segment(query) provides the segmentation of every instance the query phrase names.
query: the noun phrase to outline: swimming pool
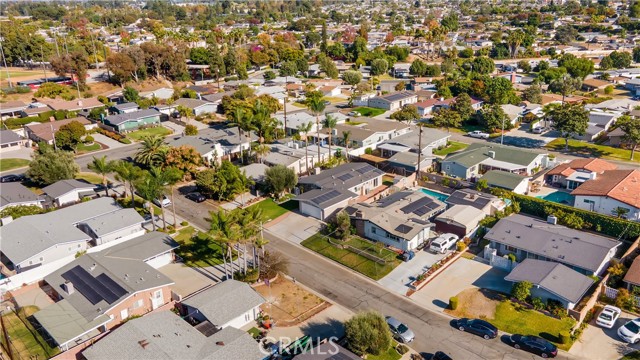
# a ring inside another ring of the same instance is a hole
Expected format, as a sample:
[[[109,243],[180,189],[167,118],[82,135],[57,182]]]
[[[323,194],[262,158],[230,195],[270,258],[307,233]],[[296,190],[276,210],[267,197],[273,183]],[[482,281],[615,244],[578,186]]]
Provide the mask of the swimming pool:
[[[425,194],[435,198],[443,202],[445,202],[449,197],[449,195],[447,194],[428,189],[424,188],[421,188],[421,191]]]
[[[537,196],[537,198],[561,204],[573,206],[575,197],[572,195],[568,193],[560,191],[556,191],[543,196]]]

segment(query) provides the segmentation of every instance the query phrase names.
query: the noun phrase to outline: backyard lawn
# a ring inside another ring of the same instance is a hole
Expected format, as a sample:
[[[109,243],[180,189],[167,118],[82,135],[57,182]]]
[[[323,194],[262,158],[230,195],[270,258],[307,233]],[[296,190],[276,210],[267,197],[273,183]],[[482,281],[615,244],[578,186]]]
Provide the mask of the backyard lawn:
[[[28,165],[30,161],[25,159],[13,158],[2,158],[4,159],[0,159],[0,172],[9,170],[26,166]]]
[[[205,267],[218,265],[223,263],[223,256],[225,249],[219,243],[213,242],[211,237],[205,233],[199,233],[194,237],[196,231],[193,227],[189,226],[182,229],[173,237],[181,246],[176,250],[176,254],[183,258],[185,265],[192,267]]]
[[[266,221],[273,220],[284,214],[289,211],[292,211],[298,207],[297,201],[291,200],[285,202],[281,204],[277,204],[273,199],[269,198],[250,206],[251,207],[257,207],[262,209],[263,215]]]
[[[589,143],[577,140],[569,139],[569,151],[575,153],[591,157],[606,158],[626,161],[630,161],[631,154],[631,150]],[[560,138],[559,138],[552,141],[546,145],[547,148],[561,152],[565,150],[565,140]],[[635,156],[634,162],[640,162],[640,153]]]
[[[449,141],[447,146],[445,148],[433,150],[433,154],[436,155],[445,156],[451,153],[467,148],[469,144],[453,141]]]
[[[401,262],[398,258],[398,254],[385,248],[379,248],[370,242],[357,237],[353,237],[343,243],[384,259],[388,261],[384,265],[380,264],[347,248],[343,249],[331,244],[325,235],[316,234],[302,242],[302,245],[324,256],[348,267],[374,280],[378,280],[385,276],[395,268]],[[340,240],[332,240],[337,242]]]
[[[35,306],[28,306],[20,309],[22,321],[13,311],[2,316],[5,324],[6,328],[14,353],[14,357],[20,359],[48,359],[60,352],[57,347],[53,348],[50,346],[28,321],[26,318],[37,312],[39,308]]]
[[[99,175],[94,173],[88,172],[81,172],[76,175],[76,179],[80,180],[84,180],[90,183],[95,184],[102,184],[102,177]]]
[[[386,110],[382,109],[367,107],[358,107],[351,110],[359,113],[363,116],[368,117],[374,117],[383,114]]]
[[[145,136],[154,136],[152,135],[165,136],[171,134],[171,130],[168,129],[162,126],[157,126],[155,127],[149,128],[135,131],[128,134],[127,133],[127,137],[135,141],[139,141]]]

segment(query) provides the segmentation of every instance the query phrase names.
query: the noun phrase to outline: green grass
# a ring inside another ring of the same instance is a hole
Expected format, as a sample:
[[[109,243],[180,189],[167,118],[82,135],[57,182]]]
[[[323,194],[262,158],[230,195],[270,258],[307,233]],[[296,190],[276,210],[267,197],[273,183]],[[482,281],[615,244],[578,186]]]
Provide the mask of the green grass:
[[[13,83],[15,77],[19,77],[35,75],[43,75],[43,73],[41,73],[34,71],[9,71],[9,75],[11,78]],[[7,78],[7,73],[4,69],[0,69],[0,80],[6,80]]]
[[[446,147],[442,149],[437,149],[433,151],[433,154],[436,155],[445,156],[451,153],[467,148],[470,145],[468,144],[454,141],[450,141]]]
[[[99,175],[94,173],[86,172],[81,172],[76,175],[76,179],[80,180],[84,180],[90,183],[97,184],[101,184],[102,182],[102,177]]]
[[[273,199],[269,198],[250,206],[251,207],[257,207],[262,209],[263,215],[266,220],[273,220],[284,214],[289,211],[295,210],[298,206],[297,201],[292,201],[290,200],[278,205]]]
[[[19,354],[18,358],[26,359],[31,358],[36,358],[47,359],[59,353],[58,348],[52,348],[34,328],[29,323],[26,318],[39,310],[37,306],[28,306],[20,309],[22,320],[13,312],[3,315],[3,319],[14,350]]]
[[[323,100],[331,102],[332,104],[334,103],[338,103],[347,102],[348,100],[344,98],[338,97],[326,96],[322,98]]]
[[[254,339],[260,336],[261,332],[258,328],[254,327],[253,327],[247,331]]]
[[[570,139],[569,142],[569,152],[586,156],[627,161],[640,162],[640,155],[636,156],[634,160],[630,160],[631,156],[631,150],[589,143],[582,141]],[[546,145],[546,148],[553,150],[562,152],[565,151],[565,139],[559,138],[552,141]]]
[[[379,249],[372,245],[368,242],[358,238],[350,239],[347,243],[352,246],[369,252],[379,257],[390,261],[383,265],[375,262],[365,257],[347,249],[342,249],[330,244],[326,237],[320,234],[316,234],[303,241],[302,245],[326,257],[344,265],[362,274],[375,280],[379,280],[393,270],[401,262],[397,257],[396,253],[387,249]]]
[[[382,109],[367,107],[358,107],[351,110],[359,113],[363,116],[368,117],[374,117],[382,114],[387,111],[383,109]]]
[[[81,154],[95,151],[103,149],[99,143],[94,143],[90,145],[86,145],[82,143],[81,143],[77,145],[76,154]]]
[[[640,351],[634,351],[630,353],[621,358],[621,360],[640,360]]]
[[[152,136],[156,135],[161,136],[165,136],[171,134],[171,130],[168,129],[162,126],[158,126],[150,128],[135,131],[127,134],[127,137],[135,141],[139,141],[145,136]]]
[[[307,107],[306,104],[301,103],[302,102],[297,102],[293,102],[292,105],[299,108],[305,108]]]
[[[180,230],[177,235],[172,236],[181,246],[176,250],[176,254],[183,258],[185,265],[192,267],[205,267],[218,265],[223,263],[223,255],[225,251],[224,247],[217,242],[213,242],[211,237],[205,233],[199,233],[195,236],[196,231],[193,227],[189,226]]]
[[[570,331],[576,321],[568,317],[561,320],[548,316],[534,310],[518,310],[512,301],[503,301],[496,306],[495,320],[487,320],[501,330],[513,334],[535,335],[546,339],[556,344],[560,349],[567,350],[571,347],[572,343],[564,344],[559,344],[559,333],[562,331]]]
[[[392,346],[390,346],[388,350],[378,355],[370,355],[372,354],[367,355],[367,359],[370,360],[398,360],[402,358],[402,355],[395,350],[396,347],[398,343],[394,340],[392,342]]]
[[[28,165],[30,161],[25,159],[13,158],[4,158],[0,159],[0,172],[23,167]]]

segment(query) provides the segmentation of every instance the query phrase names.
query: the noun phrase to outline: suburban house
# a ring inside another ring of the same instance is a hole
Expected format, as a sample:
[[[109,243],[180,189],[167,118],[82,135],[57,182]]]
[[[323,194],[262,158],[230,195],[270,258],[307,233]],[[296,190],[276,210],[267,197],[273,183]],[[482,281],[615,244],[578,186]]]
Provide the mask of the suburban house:
[[[442,98],[429,98],[415,104],[417,108],[419,114],[423,117],[436,112],[441,109],[450,108],[455,102],[457,98],[450,98],[446,99]],[[482,100],[475,98],[471,98],[471,105],[473,110],[477,111],[481,109],[483,102]]]
[[[199,116],[206,113],[215,113],[217,110],[217,105],[208,101],[197,99],[185,98],[181,98],[177,100],[173,103],[174,109],[180,106],[186,107],[192,111],[193,116]]]
[[[91,236],[91,245],[97,246],[121,239],[125,238],[129,238],[133,235],[143,234],[145,230],[142,226],[145,220],[134,208],[126,208],[94,217],[83,222],[78,225],[79,229]]]
[[[435,129],[430,129],[427,131],[420,131],[420,128],[415,127],[411,127],[410,131],[386,141],[376,147],[381,150],[382,157],[390,157],[398,153],[407,152],[417,153],[419,152],[426,153],[430,155],[432,151],[427,151],[427,148],[438,149],[446,146],[451,134]]]
[[[135,112],[139,110],[139,107],[137,103],[131,102],[126,102],[124,103],[116,104],[111,107],[110,110],[115,114],[122,114],[131,113]]]
[[[286,144],[269,144],[270,152],[265,155],[261,158],[262,162],[270,166],[282,165],[293,170],[298,174],[304,174],[312,171],[318,163],[328,160],[329,156],[329,152],[328,148],[322,147],[315,145],[309,145],[306,151],[303,146],[302,149],[299,142],[290,142]],[[320,152],[320,158],[318,158],[318,149]],[[307,170],[307,163],[309,167]]]
[[[350,201],[354,200],[361,196],[366,197],[375,192],[377,188],[382,186],[382,178],[384,172],[366,163],[347,163],[328,170],[324,170],[318,174],[299,178],[299,186],[306,191],[296,197],[299,203],[299,209],[302,214],[309,215],[321,220],[325,220],[333,215],[339,210],[348,205]]]
[[[21,112],[27,108],[27,104],[21,101],[8,101],[1,104],[0,109],[0,119],[5,119],[5,117],[11,117],[18,116]]]
[[[435,229],[438,233],[452,233],[457,235],[461,238],[472,235],[478,227],[478,223],[487,216],[484,211],[470,205],[453,205],[452,207],[440,214],[434,219]]]
[[[636,221],[640,220],[640,170],[605,170],[602,174],[597,176],[593,179],[586,181],[570,193],[575,196],[574,207],[607,215],[614,216],[622,216],[627,219]]]
[[[625,81],[625,88],[630,91],[633,96],[637,96],[640,95],[640,78],[634,78]]]
[[[86,130],[91,130],[97,127],[97,125],[92,123],[84,117],[78,117],[74,118],[56,121],[52,121],[44,123],[33,123],[25,125],[24,129],[27,137],[31,140],[36,143],[44,142],[52,146],[55,134],[61,127],[74,121],[78,122],[84,126]]]
[[[15,132],[10,130],[0,130],[0,153],[3,153],[25,147],[28,141],[22,137]]]
[[[589,78],[591,79],[585,79],[582,83],[582,90],[588,92],[600,90],[602,90],[608,86],[613,84],[609,81],[593,78]]]
[[[345,210],[350,216],[355,226],[358,235],[375,241],[379,241],[389,246],[405,251],[415,249],[430,238],[430,229],[433,225],[429,220],[445,209],[446,204],[419,191],[399,191],[372,203],[358,203],[348,206]]]
[[[99,101],[96,97],[91,98],[87,98],[72,100],[66,101],[68,100],[41,98],[37,100],[46,105],[55,111],[64,111],[77,112],[85,110],[87,111],[95,108],[99,108],[105,106],[104,104]]]
[[[371,98],[368,101],[368,106],[370,107],[384,109],[390,111],[394,111],[399,109],[406,105],[413,104],[417,103],[417,96],[414,92],[408,91],[403,91],[399,92],[396,92]]]
[[[340,145],[345,146],[342,136],[343,133],[348,131],[351,134],[350,139],[349,149],[366,148],[376,149],[379,144],[385,141],[388,141],[411,131],[410,126],[401,122],[397,121],[380,120],[371,118],[358,118],[357,122],[346,122],[338,124],[332,130],[332,142]],[[326,128],[321,130],[320,135],[328,138],[330,129]],[[316,133],[310,133],[312,137]]]
[[[140,97],[149,99],[156,98],[162,100],[166,100],[171,99],[174,93],[174,89],[166,87],[162,87],[155,90],[150,91],[140,92]]]
[[[149,255],[163,253],[177,245],[171,238],[165,235],[120,244],[120,248],[113,252],[102,251],[83,255],[45,277],[44,281],[52,288],[53,296],[58,301],[33,314],[35,320],[41,325],[42,329],[63,352],[119,325],[129,318],[143,315],[164,305],[171,300],[171,290],[172,280],[141,259],[139,252]]]
[[[162,311],[131,320],[124,324],[96,342],[82,352],[83,359],[92,360],[137,359],[188,360],[226,360],[231,359],[254,360],[262,360],[266,355],[260,349],[258,344],[248,332],[229,327],[214,333],[204,333],[171,311]]]
[[[391,172],[405,176],[406,176],[419,170],[422,172],[432,168],[435,157],[432,155],[431,148],[427,148],[421,155],[419,158],[417,153],[408,151],[404,152],[399,152],[386,159],[383,163],[387,172]]]
[[[529,187],[530,177],[499,170],[490,170],[483,175],[481,179],[485,180],[489,187],[499,188],[508,190],[518,194],[524,194],[528,193]]]
[[[109,129],[120,133],[124,133],[137,130],[142,127],[148,126],[152,126],[160,124],[161,113],[154,109],[150,108],[128,113],[112,115],[105,117],[103,122]]]
[[[311,128],[309,131],[310,136],[314,136],[317,132],[318,128],[317,127],[316,117],[304,111],[299,111],[288,113],[285,120],[284,114],[277,114],[273,116],[286,132],[287,136],[298,133],[298,128],[311,122]],[[344,123],[348,118],[347,116],[339,112],[335,112],[333,113],[326,113],[318,117],[319,123],[321,128],[326,116],[330,115],[336,119],[338,124]],[[321,138],[324,140],[325,136],[321,134]]]
[[[594,285],[594,281],[587,276],[574,270],[569,267],[557,262],[548,261],[530,258],[526,258],[511,271],[505,278],[505,280],[516,283],[525,281],[530,282],[534,287],[530,290],[532,298],[539,298],[546,302],[549,300],[559,301],[565,309],[573,309],[581,300],[590,288]]]
[[[493,215],[498,211],[502,211],[507,205],[505,201],[498,197],[487,193],[481,192],[471,189],[460,189],[453,192],[445,201],[449,206],[462,205],[467,205],[472,206],[482,211],[487,216]]]
[[[523,114],[524,109],[521,107],[510,104],[503,104],[505,105],[500,105],[503,111],[506,115],[508,119],[512,126],[516,126],[517,123],[521,121]]]
[[[637,256],[633,261],[623,279],[624,284],[625,283],[628,290],[632,291],[636,288],[640,287],[640,256]]]
[[[192,321],[194,320],[199,323],[207,322],[210,324],[198,326],[212,326],[219,330],[228,327],[233,327],[239,329],[256,320],[260,311],[260,306],[267,301],[248,284],[237,280],[229,279],[185,299],[181,303],[183,313],[188,320]]]
[[[474,143],[464,150],[454,154],[450,155],[442,161],[441,171],[448,176],[465,179],[470,179],[475,178],[491,170],[499,170],[522,175],[532,175],[540,169],[546,167],[548,162],[548,155],[538,153],[523,149],[519,149],[492,144],[478,143]]]
[[[8,207],[15,206],[33,206],[42,207],[42,202],[45,201],[28,188],[18,182],[12,182],[10,183],[0,183],[0,211]]]
[[[48,201],[52,202],[52,205],[58,207],[79,202],[85,197],[92,197],[96,195],[95,190],[95,184],[88,183],[73,179],[66,180],[61,180],[47,186],[42,189]]]
[[[608,131],[609,129],[621,115],[620,113],[592,112],[591,111],[589,115],[588,126],[585,134],[581,136],[577,136],[578,139],[588,141],[593,141],[601,135]]]
[[[573,190],[588,180],[595,179],[605,171],[617,169],[617,165],[598,158],[592,158],[588,159],[576,159],[566,163],[559,164],[545,174],[545,182],[552,186]]]
[[[557,219],[552,216],[545,220],[518,214],[513,215],[500,219],[488,232],[484,238],[490,241],[485,250],[485,256],[488,250],[494,250],[497,256],[502,256],[513,253],[519,263],[526,259],[536,259],[560,263],[582,274],[589,275],[599,275],[603,273],[614,256],[621,242],[600,235],[573,229],[557,224]]]

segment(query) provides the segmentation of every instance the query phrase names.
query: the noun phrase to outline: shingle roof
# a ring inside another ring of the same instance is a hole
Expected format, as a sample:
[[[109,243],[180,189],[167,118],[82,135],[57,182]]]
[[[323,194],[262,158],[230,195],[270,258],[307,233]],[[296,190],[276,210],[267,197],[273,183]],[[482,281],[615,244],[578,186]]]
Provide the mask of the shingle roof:
[[[461,189],[453,192],[445,202],[450,205],[469,205],[488,212],[487,205],[493,204],[497,207],[503,204],[505,202],[496,196],[482,192],[480,192],[470,189]]]
[[[519,185],[526,179],[528,179],[528,177],[504,171],[498,170],[490,170],[483,175],[482,179],[486,180],[489,186],[494,186],[510,190],[513,190]]]
[[[468,231],[469,231],[478,225],[479,221],[483,219],[486,215],[483,211],[475,207],[468,205],[455,205],[437,216],[435,220],[444,223],[456,223],[466,227]]]
[[[321,209],[325,209],[336,204],[349,199],[354,198],[358,195],[350,191],[340,188],[335,189],[314,189],[303,193],[297,196],[294,200],[308,202],[315,205]]]
[[[128,103],[123,103],[114,105],[113,108],[114,108],[119,111],[129,110],[132,109],[136,109],[139,107],[138,104],[137,104],[133,102],[126,102]]]
[[[640,256],[639,256],[634,259],[634,260],[632,264],[626,274],[623,280],[625,282],[639,286],[640,286]]]
[[[79,181],[74,179],[67,179],[58,181],[42,189],[44,193],[51,197],[55,199],[60,197],[72,191],[78,190],[79,191],[92,191],[97,185]]]
[[[10,183],[0,183],[0,208],[13,204],[19,204],[38,201],[39,197],[29,189],[23,185],[18,182],[14,182]]]
[[[384,172],[366,163],[348,163],[323,171],[319,174],[304,177],[299,180],[299,184],[305,184],[314,185],[319,188],[338,188],[347,189],[363,183],[380,176],[384,175]]]
[[[148,108],[150,109],[144,109],[137,111],[129,113],[112,115],[107,116],[105,120],[114,125],[119,125],[128,121],[132,121],[140,119],[147,118],[153,116],[160,116],[160,112],[155,109]]]
[[[174,102],[174,106],[181,106],[179,105],[192,109],[194,109],[200,106],[207,105],[212,103],[208,101],[198,99],[184,98],[180,98]]]
[[[640,208],[640,199],[635,195],[640,194],[640,170],[628,169],[626,170],[605,170],[602,174],[597,176],[596,179],[586,181],[570,193],[573,195],[594,196],[606,196],[629,205]]]
[[[17,142],[23,140],[21,139],[23,138],[13,131],[9,130],[0,130],[0,144],[7,144]]]
[[[59,128],[71,122],[76,121],[83,125],[87,125],[92,123],[84,117],[77,117],[75,118],[67,119],[56,121],[50,122],[25,125],[28,130],[33,133],[39,138],[50,142],[53,138],[53,134],[59,130]]]
[[[42,309],[33,315],[36,320],[42,326],[58,345],[66,343],[74,339],[79,335],[90,331],[112,320],[107,315],[99,315],[94,319],[88,320],[81,314],[66,300],[61,300]]]
[[[171,236],[161,232],[150,232],[143,235],[116,245],[110,247],[101,251],[102,254],[106,257],[112,257],[124,259],[145,261],[149,259],[167,252],[180,246]]]
[[[87,227],[91,229],[96,236],[101,237],[124,228],[132,226],[137,224],[141,224],[144,220],[136,210],[132,208],[125,209],[121,209],[107,214],[101,215],[84,222]]]
[[[389,94],[380,96],[375,99],[383,100],[389,102],[393,102],[417,96],[414,92],[408,91],[402,91],[398,92],[392,93]]]
[[[541,260],[527,258],[513,269],[505,278],[506,281],[519,282],[527,281],[553,294],[574,304],[578,303],[589,289],[595,283],[592,279],[568,267],[559,263]]]
[[[489,151],[492,151],[496,154],[494,159],[500,161],[518,165],[527,166],[535,160],[539,154],[531,151],[518,149],[511,147],[502,146],[493,144],[490,145],[482,143],[475,143],[470,145],[467,149],[449,156],[443,162],[454,162],[469,167],[476,165],[490,158]]]

